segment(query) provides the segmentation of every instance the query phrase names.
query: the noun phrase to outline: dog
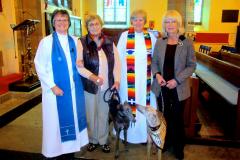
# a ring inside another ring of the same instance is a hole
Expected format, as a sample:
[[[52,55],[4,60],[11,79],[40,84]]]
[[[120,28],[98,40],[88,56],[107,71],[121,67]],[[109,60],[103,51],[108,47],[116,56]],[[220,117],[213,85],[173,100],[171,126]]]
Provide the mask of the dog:
[[[137,104],[136,106],[137,110],[143,114],[146,117],[147,125],[148,138],[147,141],[147,160],[150,160],[150,153],[152,145],[152,143],[157,147],[158,151],[158,160],[161,160],[162,154],[162,150],[164,145],[166,133],[166,129],[167,125],[166,126],[166,121],[162,113],[163,112],[158,111],[152,107],[150,106],[145,107]]]
[[[119,147],[120,133],[123,129],[124,135],[124,141],[123,141],[125,148],[126,151],[127,149],[127,131],[130,125],[130,122],[135,123],[135,118],[132,113],[132,109],[131,108],[127,102],[125,102],[122,104],[120,104],[120,98],[117,90],[116,89],[112,89],[108,88],[104,94],[104,101],[108,103],[109,107],[109,118],[110,122],[109,123],[113,122],[113,125],[116,132],[115,152],[115,155],[114,153],[115,159],[118,159],[119,157]]]

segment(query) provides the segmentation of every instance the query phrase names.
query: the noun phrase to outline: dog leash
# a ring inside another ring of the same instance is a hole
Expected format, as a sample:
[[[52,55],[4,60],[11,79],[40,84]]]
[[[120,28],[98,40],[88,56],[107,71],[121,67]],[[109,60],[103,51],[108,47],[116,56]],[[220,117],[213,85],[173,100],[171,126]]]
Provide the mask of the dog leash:
[[[116,88],[111,89],[111,87],[109,87],[104,93],[103,97],[104,101],[104,102],[109,103],[113,95],[117,97],[117,99],[119,102],[120,103],[121,102],[119,94]],[[109,93],[108,97],[106,97],[108,92],[109,92]]]
[[[160,91],[161,98],[162,110],[163,115],[164,114],[164,110],[165,108],[163,96],[162,91],[162,86],[161,88],[161,93]]]
[[[110,105],[112,98],[114,97],[115,99],[118,103],[119,105],[121,102],[121,100],[117,89],[115,88],[113,88],[112,90],[110,86],[104,93],[103,98],[104,102],[108,103]],[[131,128],[133,125],[135,128],[135,120],[133,123],[131,120],[130,124]]]

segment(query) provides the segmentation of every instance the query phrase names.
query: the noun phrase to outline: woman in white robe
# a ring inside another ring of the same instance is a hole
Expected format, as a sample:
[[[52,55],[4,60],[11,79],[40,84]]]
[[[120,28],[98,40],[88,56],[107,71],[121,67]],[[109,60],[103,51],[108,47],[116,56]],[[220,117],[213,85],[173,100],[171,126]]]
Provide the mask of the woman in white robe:
[[[70,92],[72,96],[72,104],[73,118],[75,126],[75,134],[76,136],[74,140],[67,140],[63,142],[61,138],[59,117],[57,105],[57,96],[62,96],[67,92],[55,84],[54,80],[54,76],[52,64],[52,54],[53,38],[53,34],[50,35],[42,39],[40,43],[34,60],[37,73],[39,78],[41,82],[42,92],[42,116],[43,126],[42,149],[42,154],[46,157],[50,159],[64,154],[73,156],[74,152],[80,151],[80,148],[88,143],[88,139],[87,128],[83,129],[79,133],[78,113],[77,115],[76,98],[75,90],[80,88],[75,88],[75,84],[73,78],[73,72],[72,61],[70,53],[71,53],[69,46],[68,33],[68,29],[70,25],[70,20],[67,11],[63,10],[56,10],[53,14],[52,21],[58,38],[66,59],[69,76],[71,90]],[[77,37],[71,36],[74,41],[75,48],[77,48]],[[73,157],[68,158],[72,159]],[[62,77],[63,79],[66,77]]]
[[[147,48],[145,44],[144,32],[144,26],[146,23],[146,12],[142,10],[135,10],[131,15],[131,23],[134,29],[135,39],[135,50],[134,54],[135,60],[135,103],[141,105],[146,106],[146,94],[147,66]],[[122,102],[127,101],[130,103],[128,97],[128,89],[127,68],[127,64],[126,60],[127,54],[127,47],[128,35],[129,31],[126,31],[121,34],[117,47],[118,48],[121,62],[121,78],[120,89],[119,91]],[[128,130],[127,135],[127,141],[131,143],[147,143],[147,133],[146,118],[140,112],[136,111],[136,121],[135,125],[131,125]],[[153,93],[150,91],[150,105],[156,108],[156,99]],[[153,53],[154,46],[156,41],[156,37],[152,34],[148,33],[150,35],[151,43],[151,53]],[[121,133],[120,137],[123,138],[123,134]]]

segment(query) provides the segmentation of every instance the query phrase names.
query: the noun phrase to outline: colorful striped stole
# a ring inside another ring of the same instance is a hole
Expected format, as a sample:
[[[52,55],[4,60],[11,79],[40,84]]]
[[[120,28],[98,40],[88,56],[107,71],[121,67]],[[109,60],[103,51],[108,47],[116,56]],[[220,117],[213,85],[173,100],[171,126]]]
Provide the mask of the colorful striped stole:
[[[129,104],[132,108],[132,112],[134,116],[136,116],[135,91],[135,54],[134,56],[135,48],[135,33],[134,28],[129,28],[127,39],[127,43],[126,50],[127,54],[126,58],[127,66],[127,75],[128,95],[128,102]],[[147,30],[148,29],[144,29],[143,34],[144,32],[144,36],[147,53],[147,69],[146,74],[147,72],[146,87],[146,106],[150,106],[150,98],[151,78],[151,63],[152,51],[152,47],[151,38]]]

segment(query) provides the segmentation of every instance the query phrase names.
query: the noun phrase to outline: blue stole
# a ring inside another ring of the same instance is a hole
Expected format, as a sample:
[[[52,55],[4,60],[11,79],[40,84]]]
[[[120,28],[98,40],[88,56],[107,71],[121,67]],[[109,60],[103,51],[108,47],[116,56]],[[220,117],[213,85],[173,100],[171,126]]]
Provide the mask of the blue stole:
[[[62,48],[56,32],[53,32],[52,37],[53,35],[52,54],[52,64],[54,81],[57,86],[64,91],[63,96],[56,96],[57,107],[59,120],[61,139],[62,142],[76,140],[76,131],[75,127],[73,109],[72,96],[69,72],[66,58],[64,52]],[[79,132],[80,132],[87,127],[85,107],[84,92],[82,84],[80,75],[77,70],[76,65],[76,60],[77,54],[76,47],[74,41],[72,37],[68,35],[69,48],[70,50],[72,65],[73,74],[73,78],[75,86],[76,104]],[[48,106],[51,107],[53,106]]]

